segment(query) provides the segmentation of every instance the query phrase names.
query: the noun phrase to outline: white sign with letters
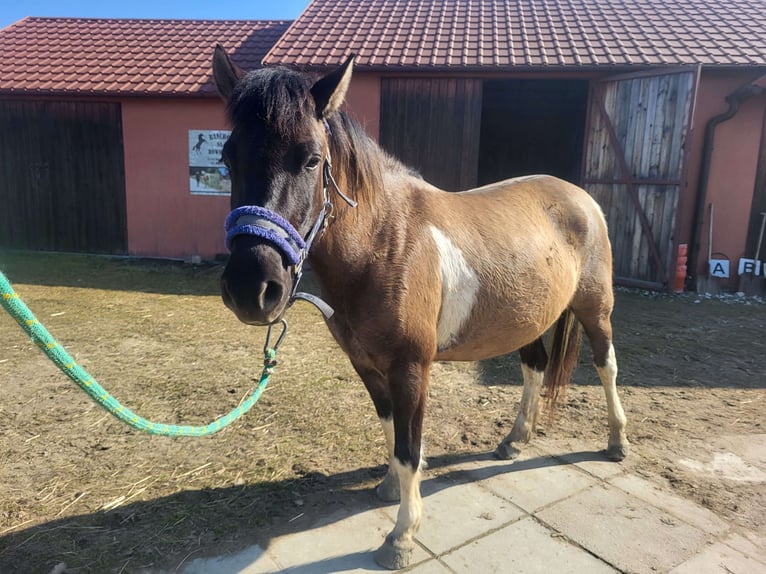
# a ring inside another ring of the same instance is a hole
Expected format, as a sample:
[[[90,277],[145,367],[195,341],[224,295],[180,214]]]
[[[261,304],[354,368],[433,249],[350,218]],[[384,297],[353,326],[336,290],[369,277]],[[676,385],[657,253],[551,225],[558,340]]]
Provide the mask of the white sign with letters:
[[[190,190],[192,194],[209,195],[228,195],[231,191],[231,183],[228,171],[221,161],[222,149],[231,132],[224,130],[189,130],[188,134],[189,152],[189,160]]]
[[[761,261],[756,260],[752,259],[742,258],[739,261],[738,275],[748,274],[752,274],[754,276],[759,276],[761,271],[762,265]]]
[[[730,276],[730,263],[728,259],[710,259],[709,264],[710,274],[712,277],[727,278]]]

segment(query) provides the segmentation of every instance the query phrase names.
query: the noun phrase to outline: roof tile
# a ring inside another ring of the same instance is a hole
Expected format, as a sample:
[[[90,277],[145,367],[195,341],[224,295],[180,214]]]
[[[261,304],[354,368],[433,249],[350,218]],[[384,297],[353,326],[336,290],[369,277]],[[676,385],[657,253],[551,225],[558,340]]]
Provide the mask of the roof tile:
[[[766,3],[762,0],[513,0],[353,0],[314,0],[265,56],[264,63],[306,67],[336,65],[340,59],[339,54],[357,53],[357,66],[376,68],[471,68],[490,65],[509,66],[546,66],[685,65],[766,65]],[[308,45],[302,40],[308,35],[317,41]]]
[[[0,31],[0,92],[9,93],[45,92],[91,94],[215,94],[210,65],[213,49],[216,43],[222,44],[239,64],[248,69],[260,67],[264,55],[289,25],[289,21],[127,20],[118,19],[26,18]]]

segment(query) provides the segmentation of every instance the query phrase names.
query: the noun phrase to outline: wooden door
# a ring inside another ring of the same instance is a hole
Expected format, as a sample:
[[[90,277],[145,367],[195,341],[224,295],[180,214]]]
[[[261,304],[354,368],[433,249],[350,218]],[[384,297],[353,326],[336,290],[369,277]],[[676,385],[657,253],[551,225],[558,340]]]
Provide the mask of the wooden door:
[[[457,191],[477,186],[479,142],[481,118],[482,80],[458,78],[383,78],[381,85],[381,144],[388,152],[415,169],[429,182],[447,191]]]
[[[113,103],[0,100],[0,200],[3,204],[0,214],[0,247],[41,250],[104,253],[125,253],[127,248],[125,183],[120,104]]]
[[[681,192],[685,185],[685,170],[689,134],[698,77],[697,69],[676,69],[657,73],[646,73],[612,77],[592,84],[586,135],[583,174],[583,185],[600,204],[606,216],[613,249],[615,281],[620,284],[659,289],[669,288],[676,257],[677,233],[677,214]]]

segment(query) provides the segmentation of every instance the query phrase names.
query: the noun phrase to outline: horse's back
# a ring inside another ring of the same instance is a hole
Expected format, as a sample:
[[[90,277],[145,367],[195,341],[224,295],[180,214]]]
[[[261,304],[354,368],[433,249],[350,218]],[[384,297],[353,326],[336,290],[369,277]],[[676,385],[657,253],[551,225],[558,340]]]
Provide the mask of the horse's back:
[[[517,245],[522,250],[533,248],[536,241],[543,248],[562,243],[585,256],[595,251],[611,260],[611,253],[604,216],[598,203],[583,189],[562,179],[547,175],[529,175],[505,180],[462,192],[441,194],[438,208],[443,222],[446,214],[452,227],[461,220],[466,228],[483,235],[483,240],[495,243],[497,248],[512,248]]]

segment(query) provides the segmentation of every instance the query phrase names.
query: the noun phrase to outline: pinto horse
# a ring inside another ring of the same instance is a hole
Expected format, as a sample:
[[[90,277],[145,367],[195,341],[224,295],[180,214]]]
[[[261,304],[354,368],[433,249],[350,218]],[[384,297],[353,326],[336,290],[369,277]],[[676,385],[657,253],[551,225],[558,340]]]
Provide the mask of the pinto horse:
[[[435,360],[474,361],[520,350],[523,379],[521,407],[511,432],[497,447],[496,456],[512,459],[534,431],[543,382],[551,399],[567,382],[578,356],[580,325],[585,330],[593,349],[595,366],[606,393],[609,428],[607,457],[620,461],[627,454],[626,419],[616,391],[617,370],[610,317],[613,308],[612,257],[604,216],[596,202],[582,189],[556,178],[542,175],[517,178],[458,193],[442,192],[382,150],[341,108],[351,79],[353,55],[338,69],[315,81],[301,73],[281,68],[242,72],[219,45],[213,59],[214,79],[226,103],[232,132],[222,151],[231,175],[231,212],[226,225],[230,257],[221,278],[222,299],[241,321],[258,326],[279,321],[293,300],[300,268],[306,256],[320,285],[322,299],[335,310],[326,323],[369,391],[384,431],[389,457],[388,472],[376,491],[383,500],[400,502],[396,524],[374,556],[381,565],[395,569],[408,565],[422,513],[420,482],[423,456],[421,438],[430,367]],[[553,328],[550,356],[541,336]]]

